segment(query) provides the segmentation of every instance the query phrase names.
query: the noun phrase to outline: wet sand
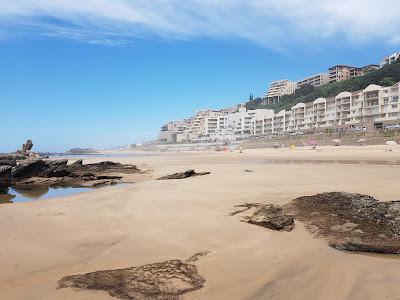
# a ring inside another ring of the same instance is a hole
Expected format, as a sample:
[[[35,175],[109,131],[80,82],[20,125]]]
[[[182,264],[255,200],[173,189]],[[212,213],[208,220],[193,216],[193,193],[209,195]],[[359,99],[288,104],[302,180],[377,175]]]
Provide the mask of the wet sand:
[[[86,193],[61,198],[22,203],[0,205],[0,299],[113,299],[104,291],[78,291],[71,289],[56,289],[58,280],[67,275],[143,265],[175,259],[186,259],[199,251],[209,251],[208,255],[200,258],[196,263],[199,272],[206,280],[203,288],[184,295],[184,299],[399,299],[400,260],[394,255],[364,255],[342,252],[329,247],[325,241],[313,237],[298,221],[292,232],[277,232],[257,226],[239,222],[240,216],[228,216],[234,205],[250,202],[284,204],[297,197],[321,192],[342,191],[369,194],[381,200],[398,200],[400,192],[398,185],[400,165],[359,163],[355,161],[400,161],[400,148],[394,147],[391,153],[386,146],[356,147],[342,147],[320,147],[321,151],[314,151],[307,148],[291,151],[287,149],[268,149],[246,150],[241,154],[234,152],[161,153],[154,156],[118,157],[114,161],[137,164],[140,169],[154,169],[148,176],[131,178],[138,183],[121,187],[108,187]],[[187,169],[213,172],[209,175],[180,180],[158,181],[154,178]],[[291,160],[293,163],[271,163],[271,159]],[[102,159],[98,157],[89,159],[93,163]],[[331,163],[340,160],[355,163]]]

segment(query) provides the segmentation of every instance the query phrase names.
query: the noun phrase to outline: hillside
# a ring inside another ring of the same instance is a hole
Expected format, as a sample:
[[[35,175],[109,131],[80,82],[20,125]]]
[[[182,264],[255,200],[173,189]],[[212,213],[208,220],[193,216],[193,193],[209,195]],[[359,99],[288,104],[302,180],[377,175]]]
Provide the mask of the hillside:
[[[364,89],[371,84],[375,84],[383,86],[390,86],[400,81],[400,61],[397,61],[378,70],[374,71],[362,76],[351,78],[347,80],[328,84],[315,88],[311,85],[302,87],[301,89],[296,90],[295,94],[283,96],[280,103],[268,105],[262,105],[260,97],[246,103],[246,109],[252,109],[261,108],[274,109],[276,113],[283,109],[290,110],[291,107],[298,103],[303,102],[305,103],[313,101],[318,98],[321,97],[325,98],[335,96],[341,92],[346,91],[352,92]]]

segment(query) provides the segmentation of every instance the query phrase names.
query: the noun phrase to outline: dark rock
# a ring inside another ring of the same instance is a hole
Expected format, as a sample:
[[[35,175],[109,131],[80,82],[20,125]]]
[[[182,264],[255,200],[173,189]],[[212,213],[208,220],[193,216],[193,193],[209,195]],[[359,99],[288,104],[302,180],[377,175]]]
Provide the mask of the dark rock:
[[[9,186],[21,188],[27,190],[34,187],[92,187],[118,184],[124,178],[118,174],[122,174],[137,173],[141,171],[134,165],[127,165],[111,162],[104,162],[84,165],[81,160],[69,165],[66,159],[60,160],[26,159],[17,162],[17,166],[1,166],[0,185],[0,193],[6,194]]]
[[[329,244],[336,249],[352,251],[372,252],[381,253],[400,253],[400,201],[395,201],[381,202],[374,198],[368,195],[344,193],[342,192],[331,192],[296,198],[285,207],[286,210],[294,214],[296,218],[306,223],[307,227],[312,229],[315,234],[328,240]]]
[[[11,173],[12,167],[10,166],[0,166],[0,179],[5,178],[11,178]]]
[[[203,287],[205,281],[203,277],[198,274],[196,266],[190,263],[194,260],[189,260],[185,262],[180,260],[170,260],[165,262],[150,264],[122,269],[98,271],[89,273],[67,276],[58,281],[58,288],[66,288],[70,287],[76,289],[97,290],[107,291],[110,296],[122,299],[180,299],[180,296],[186,293],[197,290]]]
[[[17,154],[0,154],[0,166],[5,165],[12,166],[16,166],[18,160],[22,160],[26,159],[26,156]]]
[[[141,172],[135,165],[124,164],[107,161],[97,163],[89,164],[85,164],[80,160],[66,167],[73,172],[77,172],[77,174],[81,176],[85,173],[92,172],[92,173],[115,172],[132,173]]]
[[[59,160],[47,160],[46,162],[48,166],[47,170],[44,173],[46,174],[41,174],[42,176],[53,177],[77,177],[77,175],[68,170],[67,166],[68,160],[66,159],[63,159]]]
[[[60,167],[67,166],[68,162],[68,160],[66,159],[59,159],[55,160],[46,160],[46,162],[49,166],[50,167],[58,167],[56,168]]]
[[[97,176],[97,179],[100,180],[108,179],[109,180],[117,180],[122,179],[122,176],[118,176],[104,175],[100,175],[102,176]]]
[[[10,166],[0,166],[0,193],[6,193],[11,183],[11,173],[12,167]]]
[[[96,180],[96,176],[92,173],[84,173],[86,174],[82,174],[81,177],[83,180]]]
[[[17,161],[13,160],[7,160],[9,161],[4,160],[0,160],[0,166],[9,166],[13,167],[17,165]]]
[[[27,159],[25,155],[14,153],[8,153],[6,154],[0,154],[0,160],[23,160]]]
[[[78,177],[77,175],[65,169],[61,168],[57,168],[53,169],[47,173],[47,177]]]
[[[70,167],[79,167],[83,165],[83,161],[84,160],[81,159],[77,160],[70,165]]]
[[[253,224],[265,227],[270,229],[277,230],[291,231],[295,226],[293,217],[284,213],[281,207],[276,205],[269,204],[265,205],[260,205],[252,215],[244,217],[243,221]]]
[[[175,173],[173,174],[164,176],[157,179],[158,180],[163,180],[178,179],[182,179],[190,177],[207,175],[211,173],[212,172],[198,172],[200,173],[194,172],[196,171],[191,169],[184,172]]]
[[[36,160],[28,160],[24,161],[13,168],[11,174],[13,178],[26,178],[38,176],[47,170],[49,166],[48,165],[45,161],[38,159]]]
[[[33,144],[32,140],[28,139],[26,143],[22,145],[22,154],[28,154],[31,149],[33,148]]]

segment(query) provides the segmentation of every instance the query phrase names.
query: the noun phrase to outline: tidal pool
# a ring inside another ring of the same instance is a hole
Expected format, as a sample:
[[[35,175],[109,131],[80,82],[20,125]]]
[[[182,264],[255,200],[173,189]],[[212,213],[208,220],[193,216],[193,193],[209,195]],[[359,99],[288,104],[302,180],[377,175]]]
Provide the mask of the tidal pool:
[[[93,188],[75,187],[60,187],[56,188],[44,186],[36,186],[32,187],[10,187],[7,194],[0,194],[0,204],[7,203],[16,203],[33,201],[66,196],[86,192],[94,189]]]

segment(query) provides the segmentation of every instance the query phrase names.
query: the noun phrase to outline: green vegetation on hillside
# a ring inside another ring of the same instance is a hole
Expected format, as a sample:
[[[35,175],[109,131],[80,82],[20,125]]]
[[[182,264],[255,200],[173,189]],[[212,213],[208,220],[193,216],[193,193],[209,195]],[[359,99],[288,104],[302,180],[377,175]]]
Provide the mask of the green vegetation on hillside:
[[[290,108],[296,104],[301,102],[305,103],[313,101],[318,98],[322,97],[323,98],[332,97],[344,91],[352,92],[364,89],[371,84],[375,84],[387,87],[395,84],[400,81],[400,59],[397,62],[387,65],[380,69],[358,77],[354,77],[347,80],[328,84],[315,88],[311,85],[305,86],[300,89],[296,90],[295,94],[282,96],[280,103],[268,105],[262,105],[259,97],[246,103],[246,109],[252,109],[263,108],[272,109],[278,112],[283,109],[290,110]]]

